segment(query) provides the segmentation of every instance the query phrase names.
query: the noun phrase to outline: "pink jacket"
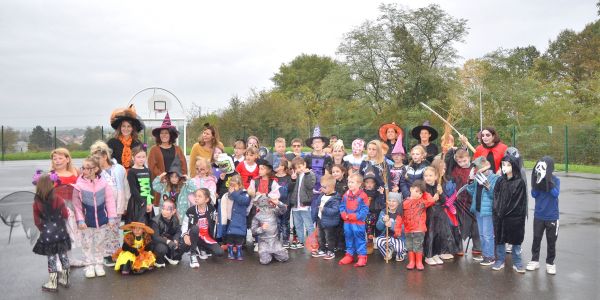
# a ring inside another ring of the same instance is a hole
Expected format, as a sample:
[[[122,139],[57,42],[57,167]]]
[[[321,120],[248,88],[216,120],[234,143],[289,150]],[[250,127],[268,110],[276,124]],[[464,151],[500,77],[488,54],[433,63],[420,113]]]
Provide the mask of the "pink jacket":
[[[79,176],[74,186],[73,195],[73,204],[75,208],[75,215],[78,224],[85,224],[89,227],[95,228],[99,228],[116,218],[116,207],[115,200],[112,193],[112,189],[105,180],[99,177],[92,181]]]

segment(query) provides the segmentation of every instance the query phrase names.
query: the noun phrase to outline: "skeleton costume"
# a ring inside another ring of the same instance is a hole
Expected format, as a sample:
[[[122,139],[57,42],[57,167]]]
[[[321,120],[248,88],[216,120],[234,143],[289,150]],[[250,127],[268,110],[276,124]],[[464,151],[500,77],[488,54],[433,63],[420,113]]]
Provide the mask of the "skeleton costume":
[[[262,195],[253,201],[257,207],[257,213],[252,221],[252,225],[251,227],[252,233],[258,236],[258,253],[260,263],[264,265],[269,264],[274,257],[277,261],[284,262],[289,258],[287,249],[284,249],[281,242],[278,238],[278,216],[283,215],[287,210],[287,206],[280,201],[275,207],[270,202],[268,196]],[[262,228],[266,224],[268,228]]]

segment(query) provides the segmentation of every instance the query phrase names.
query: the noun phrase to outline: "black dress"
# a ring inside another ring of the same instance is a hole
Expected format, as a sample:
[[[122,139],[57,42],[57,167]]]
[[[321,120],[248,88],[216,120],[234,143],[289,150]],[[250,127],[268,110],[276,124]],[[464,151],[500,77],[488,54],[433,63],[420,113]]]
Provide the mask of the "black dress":
[[[40,236],[33,248],[33,252],[40,255],[50,256],[66,252],[71,249],[71,241],[66,226],[66,221],[62,213],[62,209],[65,208],[63,200],[57,207],[53,207],[51,200],[44,203],[38,201],[34,201],[34,205],[38,205],[39,213],[37,217],[40,221],[39,231],[40,229]],[[34,208],[34,214],[36,213]]]
[[[143,169],[132,168],[128,170],[127,179],[131,192],[131,196],[127,205],[127,213],[125,217],[125,224],[128,224],[132,222],[140,222],[145,223],[149,222],[152,217],[152,211],[150,215],[146,213],[148,198],[149,196],[151,201],[152,199],[150,173],[149,169],[144,167]]]
[[[427,258],[445,253],[452,254],[456,254],[459,250],[456,243],[452,228],[451,228],[449,219],[444,209],[446,196],[443,192],[439,197],[440,199],[431,207],[427,208],[426,215],[426,220],[427,230],[424,242],[424,253]],[[427,191],[431,196],[435,195],[438,186],[433,186],[427,185]]]

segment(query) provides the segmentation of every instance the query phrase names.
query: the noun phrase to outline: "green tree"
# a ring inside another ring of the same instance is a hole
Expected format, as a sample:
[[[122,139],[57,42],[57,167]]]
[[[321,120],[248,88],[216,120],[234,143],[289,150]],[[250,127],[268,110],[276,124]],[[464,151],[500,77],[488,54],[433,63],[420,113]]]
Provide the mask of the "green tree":
[[[18,131],[17,131],[10,127],[5,127],[3,132],[2,147],[2,152],[7,153],[11,153],[16,151],[16,144],[18,140]]]
[[[53,138],[51,133],[49,129],[45,131],[41,126],[37,125],[33,130],[29,137],[29,141],[28,148],[33,151],[42,150],[47,150],[53,148]]]
[[[86,129],[84,133],[84,139],[82,142],[81,149],[88,150],[95,141],[99,140],[103,140],[102,133],[102,128],[101,126],[98,126],[94,127],[86,127]]]

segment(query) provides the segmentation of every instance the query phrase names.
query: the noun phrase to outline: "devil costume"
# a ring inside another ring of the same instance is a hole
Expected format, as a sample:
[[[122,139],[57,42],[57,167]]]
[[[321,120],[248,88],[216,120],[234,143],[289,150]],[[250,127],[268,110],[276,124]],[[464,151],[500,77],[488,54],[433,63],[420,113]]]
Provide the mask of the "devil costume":
[[[277,205],[273,206],[267,196],[262,195],[255,200],[255,204],[257,207],[257,213],[252,221],[251,230],[253,234],[258,236],[258,253],[260,263],[264,265],[269,264],[274,257],[277,261],[284,262],[289,259],[287,249],[284,249],[281,242],[278,238],[278,217],[286,213],[287,209],[286,205],[278,201]],[[267,224],[266,228],[262,227]]]

